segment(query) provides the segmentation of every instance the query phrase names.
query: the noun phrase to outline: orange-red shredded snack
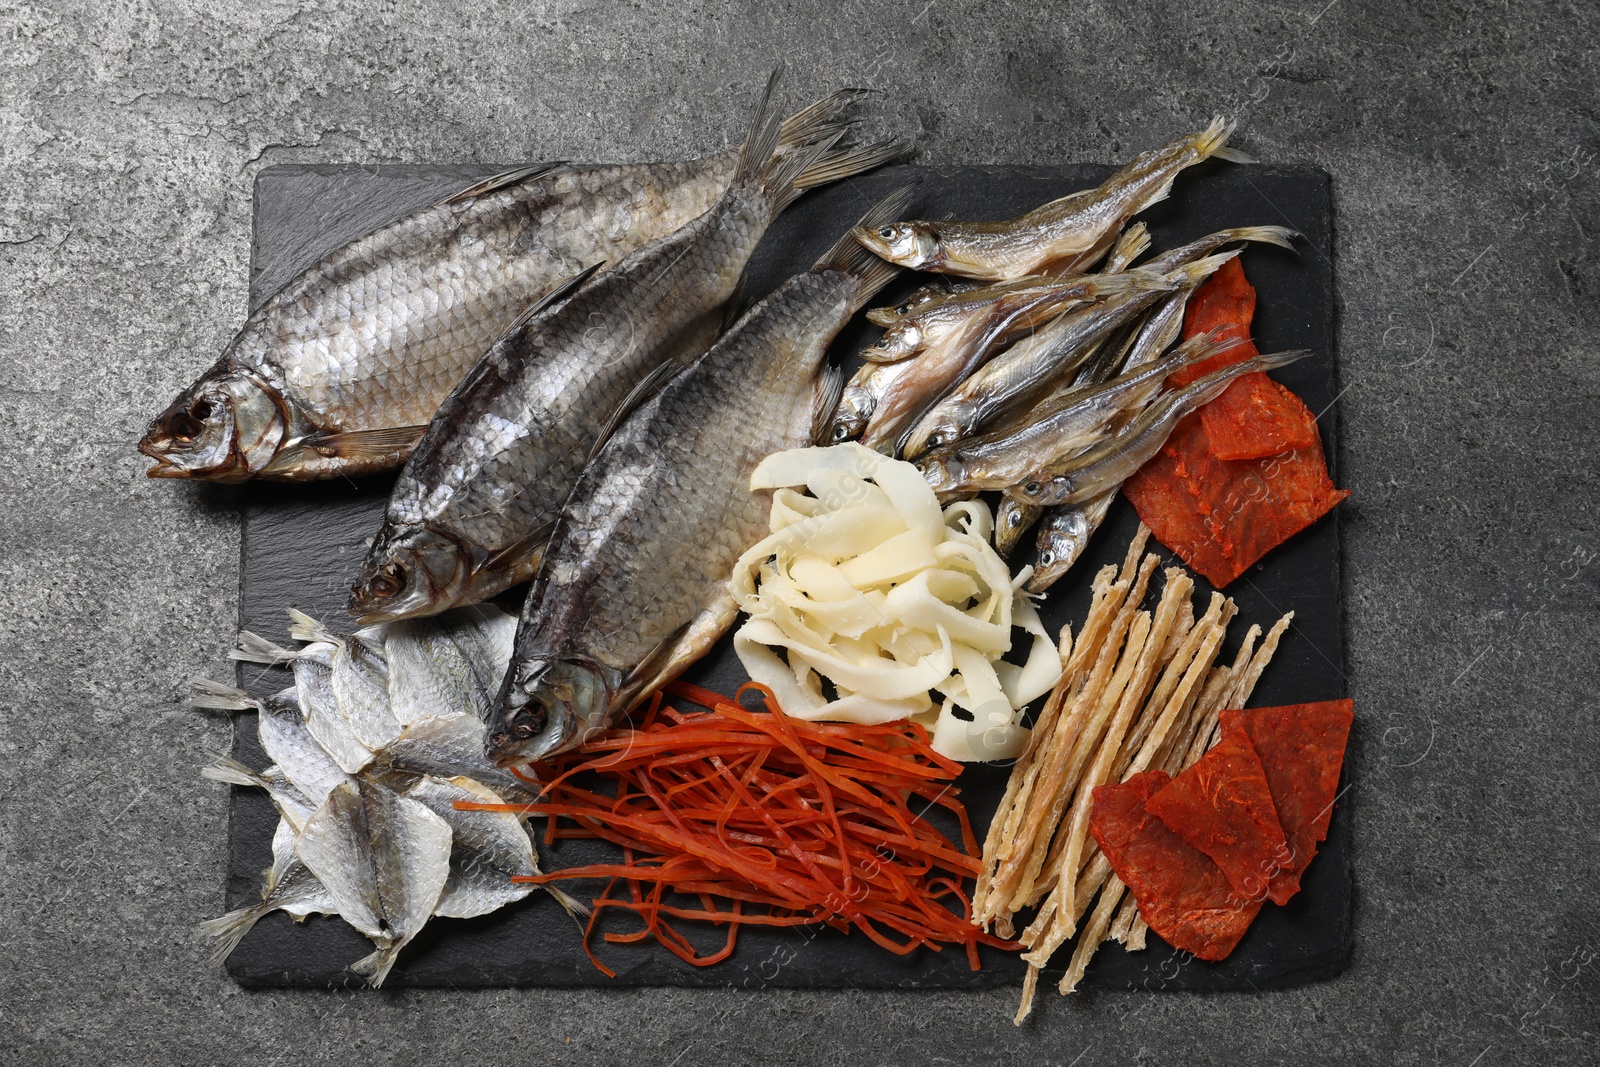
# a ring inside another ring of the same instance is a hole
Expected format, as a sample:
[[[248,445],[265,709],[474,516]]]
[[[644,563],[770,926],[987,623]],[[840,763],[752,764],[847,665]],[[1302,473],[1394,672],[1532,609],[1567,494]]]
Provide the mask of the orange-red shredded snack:
[[[708,710],[685,713],[663,705],[659,693],[638,726],[614,729],[571,754],[537,767],[542,793],[538,803],[470,806],[548,816],[546,840],[599,837],[623,848],[622,862],[560,869],[520,880],[542,882],[584,878],[612,880],[594,905],[585,939],[591,962],[610,977],[616,974],[597,959],[590,943],[600,915],[615,909],[634,913],[644,924],[636,933],[605,933],[607,942],[637,942],[650,937],[691,965],[711,965],[731,956],[742,924],[794,926],[817,924],[858,931],[893,953],[907,954],[919,946],[963,945],[974,970],[978,968],[977,944],[1014,947],[973,927],[964,881],[979,872],[978,848],[953,783],[962,765],[934,753],[923,727],[904,721],[869,726],[797,720],[781,713],[764,687],[748,683],[732,699],[677,682],[668,691]],[[674,926],[673,919],[727,925],[726,943],[704,955]],[[953,813],[962,831],[959,845],[921,816],[934,804]],[[748,689],[762,693],[767,711],[754,711],[737,703]]]

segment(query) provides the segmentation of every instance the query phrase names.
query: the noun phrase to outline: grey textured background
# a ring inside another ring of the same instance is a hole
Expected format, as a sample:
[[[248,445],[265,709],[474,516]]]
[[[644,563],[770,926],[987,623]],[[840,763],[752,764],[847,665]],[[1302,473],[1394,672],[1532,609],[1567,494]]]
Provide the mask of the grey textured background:
[[[1432,1065],[1594,1062],[1600,977],[1595,805],[1597,347],[1595,6],[1334,3],[1134,5],[888,1],[837,8],[792,4],[255,3],[16,4],[0,6],[0,656],[0,1049],[9,1063],[719,1062],[1386,1063]],[[224,791],[197,780],[205,749],[225,745],[227,725],[176,705],[185,675],[223,672],[237,606],[238,523],[228,492],[144,481],[132,444],[146,419],[213,357],[243,318],[253,173],[267,163],[639,158],[694,152],[736,137],[756,86],[777,57],[790,60],[792,100],[858,82],[886,89],[882,106],[934,162],[1113,161],[1226,110],[1243,118],[1243,143],[1267,160],[1317,162],[1334,174],[1341,323],[1344,506],[1350,683],[1359,713],[1351,769],[1358,899],[1355,958],[1337,981],[1264,995],[1045,997],[1033,1025],[1012,1029],[1013,993],[581,992],[243,993],[207,961],[192,924],[220,907],[226,844]]]

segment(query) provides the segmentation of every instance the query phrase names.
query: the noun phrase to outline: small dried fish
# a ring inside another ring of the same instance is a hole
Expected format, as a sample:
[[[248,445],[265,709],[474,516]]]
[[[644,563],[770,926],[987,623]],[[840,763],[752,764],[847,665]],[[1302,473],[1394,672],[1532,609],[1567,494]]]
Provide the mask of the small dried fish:
[[[1120,489],[1119,485],[1082,504],[1067,504],[1047,509],[1038,534],[1036,563],[1025,587],[1029,593],[1042,594],[1064,575],[1082,556],[1089,541],[1102,523]]]
[[[390,710],[403,727],[451,712],[465,714],[477,722],[485,722],[511,656],[517,617],[489,604],[468,607],[423,620],[402,620],[386,627],[384,653],[388,668],[388,695]]]
[[[1041,406],[1021,429],[1002,431],[968,439],[951,448],[928,454],[915,462],[937,493],[946,495],[1005,489],[1026,479],[1030,473],[1058,457],[1094,445],[1115,419],[1126,412],[1142,410],[1154,397],[1169,375],[1205,360],[1240,343],[1234,339],[1223,340],[1209,336],[1192,340],[1157,362],[1142,364],[1102,384],[1073,387],[1060,398]]]
[[[913,460],[931,448],[949,446],[997,422],[1008,412],[1024,412],[1059,383],[1072,380],[1070,376],[1088,361],[1097,342],[1104,342],[1115,330],[1128,325],[1159,301],[1162,292],[1193,291],[1236,252],[1185,263],[1152,276],[1166,279],[1164,288],[1139,290],[1068,314],[1014,346],[965,380],[923,416],[905,442],[904,457]]]
[[[990,302],[975,309],[949,334],[911,360],[906,372],[893,378],[878,399],[861,439],[863,444],[891,456],[897,453],[902,437],[927,410],[989,359],[1011,337],[1025,309],[1010,308],[1003,302]],[[1129,300],[1155,299],[1155,294],[1174,287],[1162,276],[1134,271],[1116,275],[1084,275],[1077,281],[1075,299],[1100,301],[1076,315]],[[1066,289],[1055,295],[1064,307]]]
[[[1208,374],[1191,385],[1158,398],[1116,436],[1088,450],[1052,465],[1047,463],[1022,482],[1005,490],[1006,494],[1023,502],[1047,506],[1085,502],[1121,484],[1158,451],[1180,419],[1211,401],[1241,374],[1281,367],[1311,354],[1304,349],[1260,355]]]
[[[1126,219],[1167,196],[1179,171],[1212,157],[1243,160],[1242,154],[1225,147],[1233,125],[1219,117],[1206,130],[1183,137],[1162,148],[1140,155],[1096,189],[1081,191],[1051,202],[1014,219],[991,222],[911,221],[870,228],[858,227],[854,234],[863,245],[888,260],[909,268],[936,271],[987,280],[1001,280],[1039,273],[1068,273],[1082,269],[1104,255]]]

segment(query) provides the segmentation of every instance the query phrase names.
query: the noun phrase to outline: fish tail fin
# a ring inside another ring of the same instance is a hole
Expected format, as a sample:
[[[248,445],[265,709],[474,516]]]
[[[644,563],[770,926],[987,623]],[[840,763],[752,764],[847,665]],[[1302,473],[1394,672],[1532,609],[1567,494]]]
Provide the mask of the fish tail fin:
[[[229,653],[229,658],[236,661],[276,666],[290,663],[299,657],[299,653],[283,648],[247,629],[239,632],[237,647]]]
[[[1294,242],[1303,237],[1299,232],[1287,227],[1272,225],[1262,226],[1238,227],[1224,231],[1228,236],[1230,242],[1245,242],[1269,244],[1294,251]]]
[[[895,138],[871,143],[835,148],[830,146],[792,180],[796,190],[803,191],[870,171],[904,156],[911,146]]]
[[[856,283],[851,298],[852,313],[862,307],[903,269],[878,257],[854,238],[853,232],[856,227],[874,228],[900,219],[912,201],[921,182],[911,182],[900,186],[877,203],[822,256],[812,268],[813,273],[836,271],[849,275]]]
[[[1151,239],[1147,225],[1140,220],[1127,227],[1121,232],[1107,256],[1102,272],[1109,274],[1123,272],[1140,256],[1150,248]]]
[[[772,168],[776,151],[780,142],[782,122],[777,112],[774,97],[775,89],[783,74],[783,65],[781,61],[769,77],[739,153],[733,180],[736,185],[757,182]],[[815,149],[813,140],[808,138],[802,142],[797,140],[796,148],[805,147],[799,158],[808,158]],[[793,155],[787,153],[779,159],[794,159]],[[834,131],[830,137],[839,137],[843,131]],[[798,133],[792,131],[790,135],[798,139]]]
[[[351,964],[351,969],[364,978],[372,988],[380,988],[395,963],[402,946],[394,941],[381,946],[375,951]]]
[[[201,777],[207,780],[245,787],[265,788],[267,783],[263,776],[246,765],[230,756],[212,753],[213,762],[200,770]]]
[[[575,921],[586,919],[591,915],[593,909],[565,891],[553,885],[544,885],[546,890],[563,908]]]
[[[1199,286],[1226,263],[1239,255],[1239,249],[1204,257],[1172,270],[1166,277],[1181,289],[1191,289]]]
[[[819,141],[850,130],[855,124],[849,113],[858,101],[871,90],[861,88],[844,88],[795,112],[780,124],[777,151],[789,151],[807,147]]]
[[[293,640],[309,643],[327,643],[338,644],[342,642],[343,638],[327,629],[320,621],[298,609],[292,607],[287,610],[291,621],[289,632]]]
[[[1254,369],[1265,371],[1285,366],[1312,355],[1312,351],[1308,349],[1286,350],[1258,355],[1248,362],[1253,364]]]
[[[1238,163],[1253,163],[1256,159],[1240,149],[1228,146],[1227,142],[1236,129],[1236,122],[1219,115],[1215,117],[1207,128],[1193,137],[1193,148],[1202,159],[1214,157]]]
[[[190,695],[187,701],[188,706],[200,709],[235,711],[261,710],[261,703],[239,689],[195,675],[188,680]]]
[[[219,917],[204,921],[199,924],[199,930],[202,936],[212,943],[210,957],[214,965],[223,963],[257,922],[270,910],[262,904],[255,904],[231,911]]]
[[[754,189],[766,200],[772,216],[776,216],[805,190],[872,169],[900,153],[899,145],[888,143],[851,147],[837,147],[847,130],[830,107],[821,107],[785,128],[777,113],[773,96],[783,71],[781,63],[770,77],[740,152],[732,183],[734,187]]]

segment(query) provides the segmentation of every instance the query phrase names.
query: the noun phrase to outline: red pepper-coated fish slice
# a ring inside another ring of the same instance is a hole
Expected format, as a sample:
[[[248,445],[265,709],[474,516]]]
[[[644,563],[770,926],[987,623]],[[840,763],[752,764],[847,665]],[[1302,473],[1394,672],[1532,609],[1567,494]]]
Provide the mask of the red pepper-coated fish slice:
[[[1171,780],[1163,771],[1147,771],[1119,784],[1095,788],[1089,829],[1118,876],[1128,886],[1148,927],[1171,945],[1210,962],[1228,957],[1262,906],[1259,901],[1246,899],[1237,894],[1219,867],[1203,853],[1183,841],[1145,808],[1149,797]]]
[[[1216,399],[1202,409],[1201,414],[1213,455],[1223,460],[1247,460],[1321,447],[1315,416],[1297,395],[1265,374],[1260,372],[1244,375],[1237,379]]]
[[[1254,901],[1267,897],[1269,881],[1292,861],[1262,763],[1244,730],[1236,724],[1231,730],[1225,727],[1218,743],[1150,798],[1145,807],[1188,844],[1206,854],[1217,864],[1236,892]]]
[[[1300,889],[1300,877],[1316,854],[1318,844],[1326,838],[1349,732],[1353,722],[1353,701],[1345,699],[1279,707],[1222,711],[1220,718],[1225,738],[1230,728],[1244,732],[1259,755],[1291,856],[1289,862],[1273,878],[1268,887],[1269,898],[1282,905]]]
[[[1170,387],[1181,388],[1214,371],[1254,357],[1259,352],[1250,339],[1253,316],[1256,305],[1256,291],[1246,278],[1240,261],[1235,257],[1217,270],[1192,296],[1186,308],[1183,337],[1186,341],[1218,328],[1221,332],[1219,339],[1236,338],[1243,342],[1220,352],[1208,359],[1185,368],[1167,377]]]
[[[1314,447],[1248,461],[1226,461],[1215,456],[1201,415],[1192,415],[1179,424],[1160,452],[1123,485],[1123,492],[1154,536],[1219,589],[1229,584],[1270,550],[1315,522],[1349,493],[1335,488],[1328,475],[1319,440]]]

